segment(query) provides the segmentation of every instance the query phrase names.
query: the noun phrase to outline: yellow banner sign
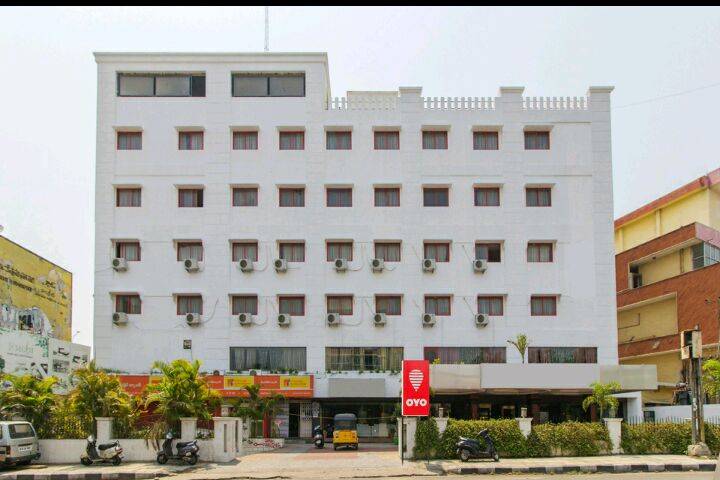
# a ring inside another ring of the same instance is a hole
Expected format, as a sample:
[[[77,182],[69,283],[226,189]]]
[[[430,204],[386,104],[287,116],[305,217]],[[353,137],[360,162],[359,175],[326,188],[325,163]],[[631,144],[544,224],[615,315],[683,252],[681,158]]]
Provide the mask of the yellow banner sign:
[[[312,389],[312,384],[310,376],[294,376],[280,375],[280,390],[294,390],[298,389],[303,390]]]
[[[253,376],[224,376],[224,389],[229,390],[236,390],[243,389],[247,386],[254,385],[255,381]]]

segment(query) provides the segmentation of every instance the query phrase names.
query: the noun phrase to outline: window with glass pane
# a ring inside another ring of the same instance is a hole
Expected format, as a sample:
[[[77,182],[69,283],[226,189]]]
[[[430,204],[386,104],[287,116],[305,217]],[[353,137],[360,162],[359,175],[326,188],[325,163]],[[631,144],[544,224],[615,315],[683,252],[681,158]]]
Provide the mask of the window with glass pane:
[[[500,206],[500,196],[498,187],[475,187],[474,192],[474,198],[475,206]]]
[[[538,262],[542,263],[547,262],[553,262],[553,243],[529,243],[527,249],[527,262]]]
[[[717,247],[706,242],[702,242],[692,246],[692,255],[693,269],[697,269],[712,265],[720,262],[720,249]]]
[[[492,316],[503,316],[503,296],[478,296],[477,300],[478,308],[478,313],[483,313]]]
[[[283,314],[287,314],[293,316],[305,316],[305,300],[304,296],[279,296],[279,313]]]
[[[375,309],[376,313],[383,313],[390,316],[394,316],[401,315],[401,311],[402,297],[399,295],[376,295],[375,300]]]
[[[556,304],[557,300],[555,296],[531,296],[531,316],[556,316]]]
[[[258,261],[258,246],[257,242],[232,242],[232,261],[237,262],[244,259],[254,262]]]
[[[253,207],[258,206],[258,187],[234,187],[233,190],[233,206],[238,207]]]
[[[202,314],[203,304],[202,297],[198,295],[177,295],[177,315],[184,315],[190,313]]]
[[[424,359],[431,363],[448,364],[472,364],[495,363],[506,363],[506,347],[424,347]]]
[[[374,203],[375,207],[400,207],[400,188],[396,187],[376,187],[374,190]]]
[[[279,146],[280,150],[304,150],[304,132],[280,132],[279,137]]]
[[[118,85],[117,92],[118,96],[146,96],[169,97],[205,97],[205,75],[183,74],[118,74]]]
[[[141,251],[139,242],[127,242],[121,241],[115,243],[115,252],[117,258],[123,258],[127,261],[141,261]]]
[[[118,75],[118,96],[154,96],[154,76],[127,75]]]
[[[326,369],[332,371],[400,371],[403,358],[403,347],[326,347]]]
[[[254,131],[234,131],[233,134],[233,150],[258,150],[258,132]]]
[[[353,260],[353,242],[328,242],[326,250],[327,250],[327,261],[331,262],[337,259],[344,259],[349,261]]]
[[[178,206],[184,208],[188,207],[197,208],[203,207],[203,189],[199,188],[182,188],[178,190]]]
[[[597,363],[597,347],[528,347],[528,363]]]
[[[327,313],[335,313],[341,315],[353,315],[353,295],[333,295],[331,296],[327,296],[326,303]]]
[[[117,150],[142,150],[142,132],[117,132]]]
[[[352,207],[352,188],[327,188],[326,192],[327,198],[327,207]]]
[[[399,131],[374,131],[374,146],[375,150],[399,150]]]
[[[133,314],[141,314],[141,300],[138,294],[120,294],[115,296],[115,311],[120,313]]]
[[[401,242],[375,242],[375,258],[381,259],[387,262],[401,262]]]
[[[551,188],[526,188],[526,206],[531,207],[551,207]]]
[[[116,207],[141,207],[141,188],[116,188]]]
[[[304,197],[305,198],[305,188],[279,188],[279,207],[305,207]]]
[[[190,77],[186,76],[156,76],[155,85],[156,96],[190,96],[191,88],[190,81],[191,83]]]
[[[533,131],[524,131],[525,147],[526,150],[549,150],[550,147],[549,132]]]
[[[203,246],[201,242],[177,242],[177,261],[184,261],[189,259],[193,260],[202,261],[203,259]]]
[[[475,248],[475,259],[483,259],[489,262],[501,262],[501,243],[476,243]]]
[[[204,146],[204,132],[200,131],[184,131],[179,133],[179,150],[203,150]]]
[[[279,245],[279,257],[288,261],[289,262],[305,262],[305,247],[304,243],[298,242],[280,242]]]
[[[331,131],[327,131],[326,134],[326,148],[329,150],[350,150],[352,146],[352,133],[348,131],[349,132]]]
[[[450,244],[446,242],[426,242],[424,245],[424,259],[432,259],[438,262],[449,262],[450,258]]]
[[[451,296],[425,296],[425,313],[434,314],[440,316],[447,316],[451,315]]]
[[[425,207],[445,207],[449,206],[449,189],[445,188],[425,187],[423,190],[423,199]]]
[[[423,149],[448,149],[447,131],[422,131],[422,137]]]
[[[289,74],[285,75],[269,75],[269,95],[277,97],[300,97],[305,96],[305,78],[304,74]]]
[[[473,133],[473,146],[474,150],[499,150],[498,132],[494,131],[478,131]]]
[[[258,315],[258,297],[255,295],[233,295],[232,298],[232,315],[238,315],[241,313],[246,313],[254,315]]]
[[[261,370],[287,372],[294,371],[302,372],[306,370],[306,347],[230,347],[230,370],[241,372],[251,370]]]

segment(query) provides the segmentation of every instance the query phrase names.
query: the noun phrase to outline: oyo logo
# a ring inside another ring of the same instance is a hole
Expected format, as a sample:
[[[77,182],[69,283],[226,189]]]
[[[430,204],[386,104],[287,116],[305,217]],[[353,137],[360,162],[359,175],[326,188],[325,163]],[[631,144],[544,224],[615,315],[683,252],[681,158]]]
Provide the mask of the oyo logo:
[[[409,398],[405,400],[405,402],[406,406],[411,407],[425,407],[428,403],[426,399],[423,398],[419,399]]]
[[[422,371],[417,369],[414,369],[409,372],[408,378],[411,385],[416,393],[424,380],[424,375]]]

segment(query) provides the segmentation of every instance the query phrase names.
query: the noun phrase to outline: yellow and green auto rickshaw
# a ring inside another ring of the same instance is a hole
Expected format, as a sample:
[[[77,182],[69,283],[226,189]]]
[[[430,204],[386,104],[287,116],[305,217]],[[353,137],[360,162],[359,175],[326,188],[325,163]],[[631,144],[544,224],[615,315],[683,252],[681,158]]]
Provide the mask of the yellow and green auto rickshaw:
[[[357,450],[358,448],[357,419],[356,414],[346,413],[334,415],[333,444],[334,451],[341,447],[348,447]]]

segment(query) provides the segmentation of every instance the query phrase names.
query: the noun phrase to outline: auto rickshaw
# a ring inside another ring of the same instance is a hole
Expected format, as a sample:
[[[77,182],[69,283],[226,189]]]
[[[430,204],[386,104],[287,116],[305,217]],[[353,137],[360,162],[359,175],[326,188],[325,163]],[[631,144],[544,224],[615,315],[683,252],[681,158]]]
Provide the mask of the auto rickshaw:
[[[357,421],[356,414],[346,413],[334,415],[333,438],[333,448],[336,450],[341,447],[348,447],[357,450],[358,448]]]

